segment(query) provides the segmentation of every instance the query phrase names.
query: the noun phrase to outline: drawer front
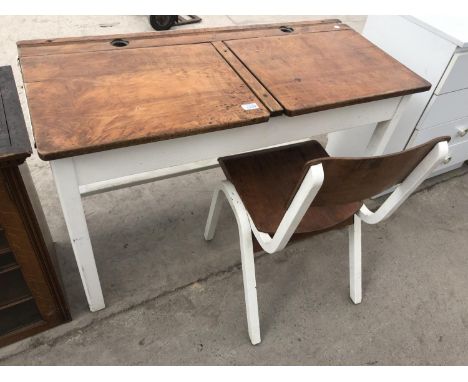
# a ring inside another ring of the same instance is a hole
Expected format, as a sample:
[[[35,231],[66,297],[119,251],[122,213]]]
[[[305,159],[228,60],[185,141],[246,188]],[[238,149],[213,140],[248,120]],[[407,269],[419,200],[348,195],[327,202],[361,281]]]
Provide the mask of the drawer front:
[[[457,164],[461,164],[468,159],[468,140],[454,145],[449,145],[449,155],[447,160],[434,171],[439,173],[443,172],[444,168],[451,168]]]
[[[416,130],[414,135],[411,141],[411,146],[415,146],[426,142],[433,138],[447,135],[451,137],[450,145],[457,144],[468,140],[468,117],[457,120],[430,128],[420,130]],[[468,152],[467,155],[468,158]]]
[[[433,95],[420,121],[417,126],[418,130],[429,128],[444,123],[467,117],[468,117],[468,89],[464,89],[458,91],[444,94],[437,96],[438,95]]]
[[[460,53],[455,53],[447,68],[442,77],[440,82],[435,91],[438,95],[463,89],[468,88],[468,52],[464,52]]]

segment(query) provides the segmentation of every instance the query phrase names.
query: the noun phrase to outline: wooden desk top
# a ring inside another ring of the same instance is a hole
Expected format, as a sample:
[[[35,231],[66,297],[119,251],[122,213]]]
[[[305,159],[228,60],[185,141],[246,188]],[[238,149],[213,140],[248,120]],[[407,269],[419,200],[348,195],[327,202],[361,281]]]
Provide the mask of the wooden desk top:
[[[27,41],[17,43],[38,153],[42,159],[49,160],[161,140],[264,122],[272,116],[284,113],[290,116],[429,90],[430,84],[376,47],[338,20],[324,20],[312,22],[289,23],[286,30],[282,24],[144,33],[128,35]],[[110,43],[116,39],[124,39],[129,45],[117,48]]]
[[[17,91],[11,67],[4,66],[0,68],[0,167],[6,163],[22,163],[25,159],[31,155],[32,151]]]

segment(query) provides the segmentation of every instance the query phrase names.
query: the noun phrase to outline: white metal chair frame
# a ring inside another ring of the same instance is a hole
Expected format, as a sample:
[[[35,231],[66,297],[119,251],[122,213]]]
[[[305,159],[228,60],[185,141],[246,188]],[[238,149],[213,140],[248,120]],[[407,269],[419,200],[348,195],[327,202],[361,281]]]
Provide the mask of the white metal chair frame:
[[[310,167],[273,237],[268,234],[258,230],[245,207],[233,184],[224,179],[214,192],[204,235],[206,240],[212,240],[214,236],[221,209],[220,192],[224,193],[234,213],[239,228],[242,269],[247,317],[248,331],[251,342],[255,345],[261,342],[256,286],[254,256],[251,231],[260,245],[266,252],[273,253],[284,249],[322,186],[324,175],[322,163]],[[349,226],[349,262],[350,284],[350,297],[355,304],[359,304],[362,299],[361,272],[361,220],[369,224],[376,224],[386,219],[393,214],[396,210],[426,178],[436,167],[444,161],[448,154],[448,142],[438,142],[426,156],[375,212],[371,212],[364,204],[354,218],[354,223]]]

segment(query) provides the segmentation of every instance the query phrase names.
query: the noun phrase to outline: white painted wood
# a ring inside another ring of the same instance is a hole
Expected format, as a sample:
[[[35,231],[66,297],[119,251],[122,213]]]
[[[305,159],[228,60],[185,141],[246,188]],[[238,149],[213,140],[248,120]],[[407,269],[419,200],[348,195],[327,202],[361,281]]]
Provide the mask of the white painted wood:
[[[401,100],[397,110],[391,120],[379,122],[373,132],[366,149],[366,156],[378,156],[388,152],[388,145],[392,136],[393,136],[397,133],[396,131],[402,117],[403,117],[411,96],[404,96]]]
[[[54,177],[58,194],[66,223],[78,268],[88,302],[90,310],[94,312],[105,308],[104,300],[99,279],[88,230],[78,186],[74,164],[72,158],[54,160],[50,162]]]
[[[79,186],[81,196],[87,196],[119,189],[123,188],[147,183],[196,172],[218,167],[219,165],[218,161],[214,159],[210,160],[170,167],[166,169],[162,169],[126,176],[119,178]]]
[[[439,125],[434,127],[421,130],[415,130],[415,131],[407,147],[413,147],[426,142],[433,138],[447,135],[451,137],[450,146],[466,141],[468,141],[468,117],[460,119]]]
[[[349,234],[349,271],[350,293],[350,297],[354,304],[359,304],[362,300],[361,259],[362,248],[361,247],[361,220],[358,215],[354,215],[354,220],[353,224],[349,226],[348,230]]]
[[[346,130],[330,133],[328,135],[326,150],[330,156],[355,157],[361,157],[366,155],[367,144],[370,140],[376,127],[376,124],[370,124]]]
[[[465,89],[453,92],[440,95],[441,96],[434,95],[431,99],[420,121],[417,126],[417,129],[421,130],[458,119],[468,117],[468,89]]]
[[[241,127],[215,132],[145,144],[79,156],[74,158],[80,186],[181,165],[195,162],[215,159],[219,157],[296,141],[331,132],[388,120],[394,115],[401,97],[388,99],[293,117],[281,116],[272,118],[266,123]]]
[[[465,12],[460,12],[462,13],[457,15],[453,14],[452,15],[442,14],[431,14],[419,15],[403,16],[412,22],[424,28],[428,31],[441,37],[457,45],[462,48],[468,48],[468,26]]]
[[[411,173],[390,195],[380,207],[375,212],[371,212],[364,204],[357,215],[367,224],[376,224],[390,217],[399,207],[416,189],[429,175],[435,169],[447,158],[449,154],[447,142],[439,142]]]
[[[440,95],[446,93],[468,88],[468,51],[464,52],[455,53],[450,62],[440,82],[435,91],[435,94]]]
[[[227,181],[223,181],[214,192],[205,234],[206,240],[211,240],[214,234],[219,214],[220,207],[219,194],[223,192],[231,207],[235,216],[239,231],[240,244],[244,290],[249,337],[253,345],[260,343],[261,341],[256,285],[254,256],[251,230],[247,212],[241,200],[232,184]]]
[[[268,253],[274,253],[283,249],[287,244],[307,211],[322,185],[324,177],[323,169],[321,163],[310,167],[293,199],[279,225],[273,237],[265,233],[258,231],[253,220],[249,217],[250,225],[255,236],[261,247]]]
[[[426,92],[414,94],[406,106],[405,110],[386,147],[384,153],[398,152],[404,149],[431,97],[433,91],[439,82],[447,67],[457,47],[454,43],[436,34],[430,32],[402,16],[376,16],[370,15],[367,19],[363,34],[368,39],[389,54],[432,84],[432,89]],[[368,144],[364,141],[363,145]]]
[[[468,141],[464,141],[457,144],[451,145],[449,147],[449,154],[447,160],[443,161],[436,169],[435,174],[439,174],[443,172],[461,167],[467,159],[468,147]]]
[[[221,191],[218,187],[214,192],[208,216],[204,234],[205,240],[210,241],[214,238],[215,232],[219,219],[222,207],[220,196]]]

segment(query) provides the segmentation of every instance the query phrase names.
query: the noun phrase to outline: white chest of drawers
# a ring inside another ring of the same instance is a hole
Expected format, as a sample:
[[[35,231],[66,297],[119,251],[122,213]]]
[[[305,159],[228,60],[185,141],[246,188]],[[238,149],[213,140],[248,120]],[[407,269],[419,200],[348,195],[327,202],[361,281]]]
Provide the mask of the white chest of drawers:
[[[417,145],[437,136],[447,135],[451,136],[450,155],[446,163],[436,170],[435,175],[460,167],[468,158],[468,23],[465,17],[403,16],[369,16],[363,32],[364,36],[392,56],[433,84],[430,91],[412,96],[408,103],[396,129],[387,146],[386,152],[397,151]]]

